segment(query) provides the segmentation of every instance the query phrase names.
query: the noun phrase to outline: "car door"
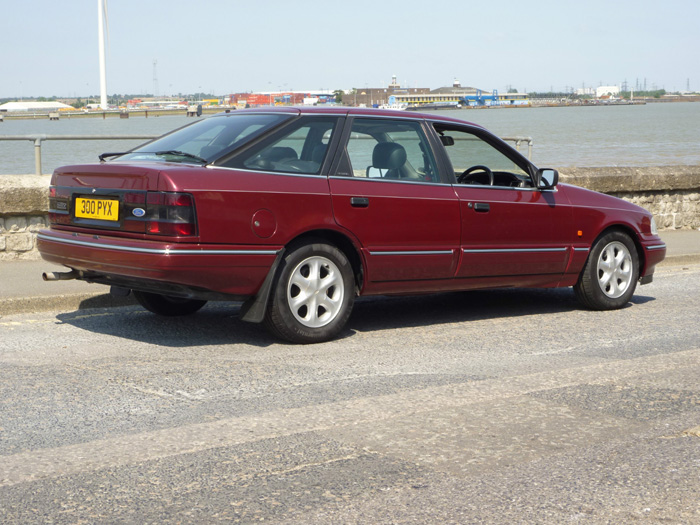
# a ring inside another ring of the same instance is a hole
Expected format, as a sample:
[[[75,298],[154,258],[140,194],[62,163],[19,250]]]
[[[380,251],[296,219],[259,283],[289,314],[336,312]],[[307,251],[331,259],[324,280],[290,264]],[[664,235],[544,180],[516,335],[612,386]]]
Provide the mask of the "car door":
[[[441,138],[457,182],[454,187],[460,201],[461,215],[461,257],[456,276],[461,278],[482,277],[514,277],[502,282],[506,285],[533,285],[556,281],[566,268],[572,244],[572,210],[564,193],[554,188],[544,189],[536,188],[533,178],[535,168],[514,150],[498,139],[484,131],[468,126],[435,124],[435,129]]]
[[[433,151],[430,145],[422,122],[406,119],[355,117],[348,122],[339,153],[329,181],[335,220],[342,227],[350,231],[360,243],[366,267],[365,280],[365,293],[375,290],[398,292],[421,289],[440,289],[440,280],[453,278],[456,267],[460,234],[460,206],[456,195],[448,181],[441,180]],[[376,283],[389,283],[381,287]]]

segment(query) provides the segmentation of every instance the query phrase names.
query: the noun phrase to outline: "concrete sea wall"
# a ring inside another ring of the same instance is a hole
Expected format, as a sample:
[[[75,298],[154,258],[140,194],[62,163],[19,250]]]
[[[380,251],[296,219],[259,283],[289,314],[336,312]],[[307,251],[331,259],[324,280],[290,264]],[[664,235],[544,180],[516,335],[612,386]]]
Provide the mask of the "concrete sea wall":
[[[666,166],[664,167],[639,167],[564,168],[560,169],[561,181],[618,197],[645,208],[653,214],[659,229],[700,229],[700,166]]]
[[[36,248],[36,233],[48,225],[48,189],[51,177],[47,175],[0,175],[0,260],[20,258],[39,258]]]
[[[700,166],[637,167],[565,168],[560,170],[561,181],[619,197],[644,207],[654,214],[659,229],[700,229]],[[39,257],[36,247],[36,233],[48,225],[48,197],[49,175],[0,175],[0,260],[19,259],[34,259]]]

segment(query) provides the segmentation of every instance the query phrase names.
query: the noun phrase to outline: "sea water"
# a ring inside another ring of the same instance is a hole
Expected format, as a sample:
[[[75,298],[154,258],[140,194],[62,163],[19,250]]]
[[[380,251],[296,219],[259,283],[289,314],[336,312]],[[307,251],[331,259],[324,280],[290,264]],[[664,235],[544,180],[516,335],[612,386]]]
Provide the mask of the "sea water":
[[[582,106],[578,107],[469,109],[437,111],[435,114],[466,120],[483,126],[500,136],[532,137],[534,145],[531,160],[540,167],[563,168],[567,167],[700,165],[700,103],[650,103],[645,105],[625,106]],[[137,134],[160,135],[192,122],[194,118],[183,116],[151,116],[133,116],[129,119],[109,118],[69,118],[63,115],[58,122],[42,118],[21,120],[7,119],[0,123],[0,135],[133,135]],[[42,166],[45,174],[62,165],[96,162],[100,153],[125,151],[145,141],[141,140],[111,140],[107,141],[42,141]],[[34,173],[34,144],[30,141],[0,141],[0,174]],[[526,145],[520,149],[527,154]]]
[[[446,111],[441,113],[480,124],[500,136],[518,135],[531,137],[534,143],[532,161],[540,167],[660,166],[669,165],[700,165],[700,103],[651,103],[644,105],[620,106],[583,106],[528,108],[508,108]]]

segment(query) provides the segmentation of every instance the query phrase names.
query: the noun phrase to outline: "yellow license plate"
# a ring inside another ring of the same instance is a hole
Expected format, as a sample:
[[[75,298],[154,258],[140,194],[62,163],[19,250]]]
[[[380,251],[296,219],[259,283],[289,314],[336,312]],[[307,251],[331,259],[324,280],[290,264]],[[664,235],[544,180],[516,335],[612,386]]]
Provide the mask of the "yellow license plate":
[[[108,199],[76,197],[75,213],[75,217],[80,218],[114,221],[119,221],[119,204],[118,200]]]

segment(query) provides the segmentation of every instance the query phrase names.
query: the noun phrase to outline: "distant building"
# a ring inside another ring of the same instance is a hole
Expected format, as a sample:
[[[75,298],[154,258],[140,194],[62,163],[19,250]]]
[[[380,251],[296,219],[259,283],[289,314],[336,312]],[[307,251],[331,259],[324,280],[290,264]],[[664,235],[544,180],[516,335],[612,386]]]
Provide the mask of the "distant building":
[[[225,97],[224,102],[229,105],[241,108],[250,107],[285,105],[315,105],[335,102],[335,95],[330,93],[314,91],[282,91],[279,92],[238,93]]]
[[[417,94],[397,94],[391,97],[389,101],[390,105],[406,105],[410,107],[468,107],[491,106],[526,106],[530,104],[528,94],[512,93],[499,94],[496,90],[488,91],[473,87],[462,87],[460,81],[455,79],[452,86],[442,87],[428,92]]]
[[[320,89],[321,90],[242,93],[231,94],[224,98],[224,102],[239,108],[282,105],[320,105],[337,103],[335,92],[330,90]],[[430,92],[430,88],[402,88],[394,74],[388,87],[371,87],[359,88],[344,92],[342,104],[355,106],[376,107],[388,104],[391,96],[397,94],[413,94]]]
[[[35,102],[31,101],[27,102],[10,102],[0,105],[0,112],[41,112],[43,113],[65,109],[73,109],[73,107],[63,103],[55,101],[45,102]]]
[[[596,90],[596,98],[601,98],[606,97],[617,96],[620,94],[620,90],[619,86],[599,86]]]
[[[411,88],[403,87],[398,83],[396,75],[393,75],[391,83],[386,88],[382,87],[372,87],[358,88],[352,93],[345,96],[343,102],[347,105],[370,107],[377,107],[394,103],[391,98],[398,95],[413,95],[426,93],[430,92],[430,88]]]

